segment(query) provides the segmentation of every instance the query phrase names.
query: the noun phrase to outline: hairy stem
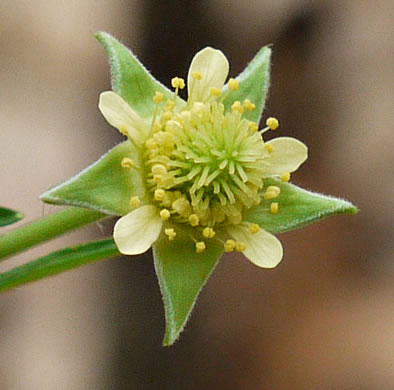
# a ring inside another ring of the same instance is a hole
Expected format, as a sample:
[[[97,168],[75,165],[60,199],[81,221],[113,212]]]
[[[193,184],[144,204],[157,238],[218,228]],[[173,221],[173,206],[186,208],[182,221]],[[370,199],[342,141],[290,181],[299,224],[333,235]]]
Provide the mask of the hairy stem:
[[[23,226],[0,237],[0,261],[9,256],[14,255],[29,248],[54,238],[68,232],[79,228],[90,223],[106,217],[106,215],[99,212],[81,208],[69,207],[61,211],[44,217],[27,225]]]

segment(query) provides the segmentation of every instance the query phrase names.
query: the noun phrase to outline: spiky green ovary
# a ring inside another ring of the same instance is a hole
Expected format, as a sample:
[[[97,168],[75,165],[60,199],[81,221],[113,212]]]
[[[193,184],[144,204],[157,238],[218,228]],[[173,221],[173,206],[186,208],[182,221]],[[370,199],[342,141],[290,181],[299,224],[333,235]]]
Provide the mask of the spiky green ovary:
[[[152,126],[152,135],[146,142],[146,168],[148,185],[158,208],[170,210],[173,222],[185,222],[194,226],[198,223],[203,226],[212,226],[229,223],[234,224],[241,223],[244,210],[260,202],[260,192],[263,186],[263,177],[269,154],[265,148],[261,135],[250,129],[249,121],[241,117],[242,113],[236,110],[225,113],[223,104],[215,102],[211,103],[195,103],[191,109],[176,113],[166,110]]]

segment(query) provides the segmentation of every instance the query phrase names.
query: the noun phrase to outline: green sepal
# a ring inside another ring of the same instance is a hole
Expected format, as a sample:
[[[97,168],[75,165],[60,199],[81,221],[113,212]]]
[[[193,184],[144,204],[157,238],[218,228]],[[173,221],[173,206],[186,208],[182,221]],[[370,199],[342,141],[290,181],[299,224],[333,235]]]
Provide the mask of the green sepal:
[[[76,268],[80,266],[106,259],[120,255],[112,238],[99,241],[91,242],[84,244],[60,250],[12,269],[0,274],[0,292],[2,292],[35,281],[40,280],[59,273]]]
[[[272,233],[280,233],[290,231],[318,221],[324,218],[335,215],[344,214],[357,214],[359,210],[356,206],[345,200],[308,191],[289,183],[284,183],[279,180],[273,179],[264,179],[264,187],[266,188],[271,185],[279,186],[281,190],[280,194],[277,198],[270,200],[264,200],[257,206],[250,209],[245,216],[245,219],[252,223],[256,223],[266,230]],[[270,213],[270,204],[277,201],[279,205],[279,212],[275,214]]]
[[[108,55],[111,66],[112,84],[112,89],[124,99],[142,118],[149,119],[153,116],[156,108],[156,104],[153,100],[156,91],[163,93],[166,99],[173,98],[174,92],[168,89],[153,77],[131,51],[108,33],[102,32],[98,32],[95,36],[104,47]],[[177,102],[178,108],[186,104],[182,99],[178,97]]]
[[[166,235],[162,233],[154,245],[153,250],[155,268],[159,283],[164,303],[166,322],[166,330],[163,342],[163,346],[170,346],[176,341],[183,329],[189,317],[200,292],[217,265],[223,252],[223,244],[214,239],[204,240],[206,244],[206,249],[200,254],[196,253],[195,242],[190,238],[190,234],[195,234],[195,230],[185,227],[175,227],[177,235],[175,241],[170,241]]]
[[[142,202],[148,202],[144,181],[143,172],[143,163],[138,149],[130,142],[130,141],[126,141],[116,146],[96,162],[77,175],[65,182],[57,186],[40,196],[40,199],[47,203],[62,205],[69,205],[88,208],[110,215],[125,215],[131,211],[129,201],[132,196],[139,196]],[[123,168],[120,163],[124,157],[128,157],[132,159],[136,166],[135,168]]]
[[[19,221],[23,219],[24,215],[20,212],[9,209],[8,208],[0,207],[0,226],[5,226],[10,225]]]
[[[243,116],[249,120],[259,123],[264,109],[270,83],[271,50],[268,46],[262,48],[244,70],[236,78],[240,84],[240,89],[237,91],[231,91],[228,96],[223,102],[225,106],[226,110],[230,110],[233,103],[238,100],[242,103],[247,98],[257,106],[254,110],[245,112]],[[228,83],[224,88],[223,93],[226,94],[228,90]]]

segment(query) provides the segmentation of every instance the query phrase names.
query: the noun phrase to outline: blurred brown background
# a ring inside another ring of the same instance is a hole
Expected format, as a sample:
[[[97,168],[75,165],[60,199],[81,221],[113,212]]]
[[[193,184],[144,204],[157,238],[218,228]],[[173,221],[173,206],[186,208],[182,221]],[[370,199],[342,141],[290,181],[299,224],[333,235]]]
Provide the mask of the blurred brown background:
[[[81,170],[122,138],[106,123],[97,109],[98,93],[110,87],[106,55],[92,34],[98,30],[108,31],[128,45],[160,80],[167,84],[173,75],[185,77],[192,55],[206,44],[222,49],[232,63],[231,76],[238,74],[261,46],[272,43],[274,52],[271,93],[265,115],[276,115],[281,121],[281,134],[296,136],[310,147],[310,159],[292,178],[295,183],[314,190],[348,198],[362,209],[358,217],[340,216],[280,237],[286,250],[283,263],[275,270],[260,270],[241,258],[226,256],[204,290],[184,334],[174,348],[161,348],[165,320],[150,253],[136,258],[123,258],[93,265],[0,295],[0,390],[67,389],[185,389],[384,390],[394,388],[393,247],[393,131],[393,1],[366,0],[196,1],[96,1],[0,0],[0,203],[23,211],[28,222],[53,211],[56,207],[42,207],[37,195]],[[110,233],[110,223],[72,234],[51,244],[18,257],[19,263],[59,247]],[[11,265],[3,263],[1,271]]]

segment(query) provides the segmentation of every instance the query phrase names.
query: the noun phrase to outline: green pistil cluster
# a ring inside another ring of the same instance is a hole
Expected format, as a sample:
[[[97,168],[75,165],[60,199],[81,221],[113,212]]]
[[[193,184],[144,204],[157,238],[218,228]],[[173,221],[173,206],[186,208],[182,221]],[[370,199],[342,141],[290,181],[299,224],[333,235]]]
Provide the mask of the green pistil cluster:
[[[161,218],[165,220],[172,219],[176,222],[188,223],[192,226],[213,226],[227,223],[236,224],[241,222],[244,210],[260,202],[264,172],[267,166],[267,158],[270,153],[265,147],[261,134],[256,131],[258,125],[243,118],[243,111],[254,108],[254,104],[249,101],[234,103],[231,111],[225,112],[223,104],[217,101],[206,103],[197,102],[189,103],[183,111],[176,112],[174,102],[169,100],[165,102],[157,101],[159,109],[163,105],[165,109],[158,110],[152,124],[150,137],[146,141],[145,167],[147,174],[148,187],[160,211]]]

